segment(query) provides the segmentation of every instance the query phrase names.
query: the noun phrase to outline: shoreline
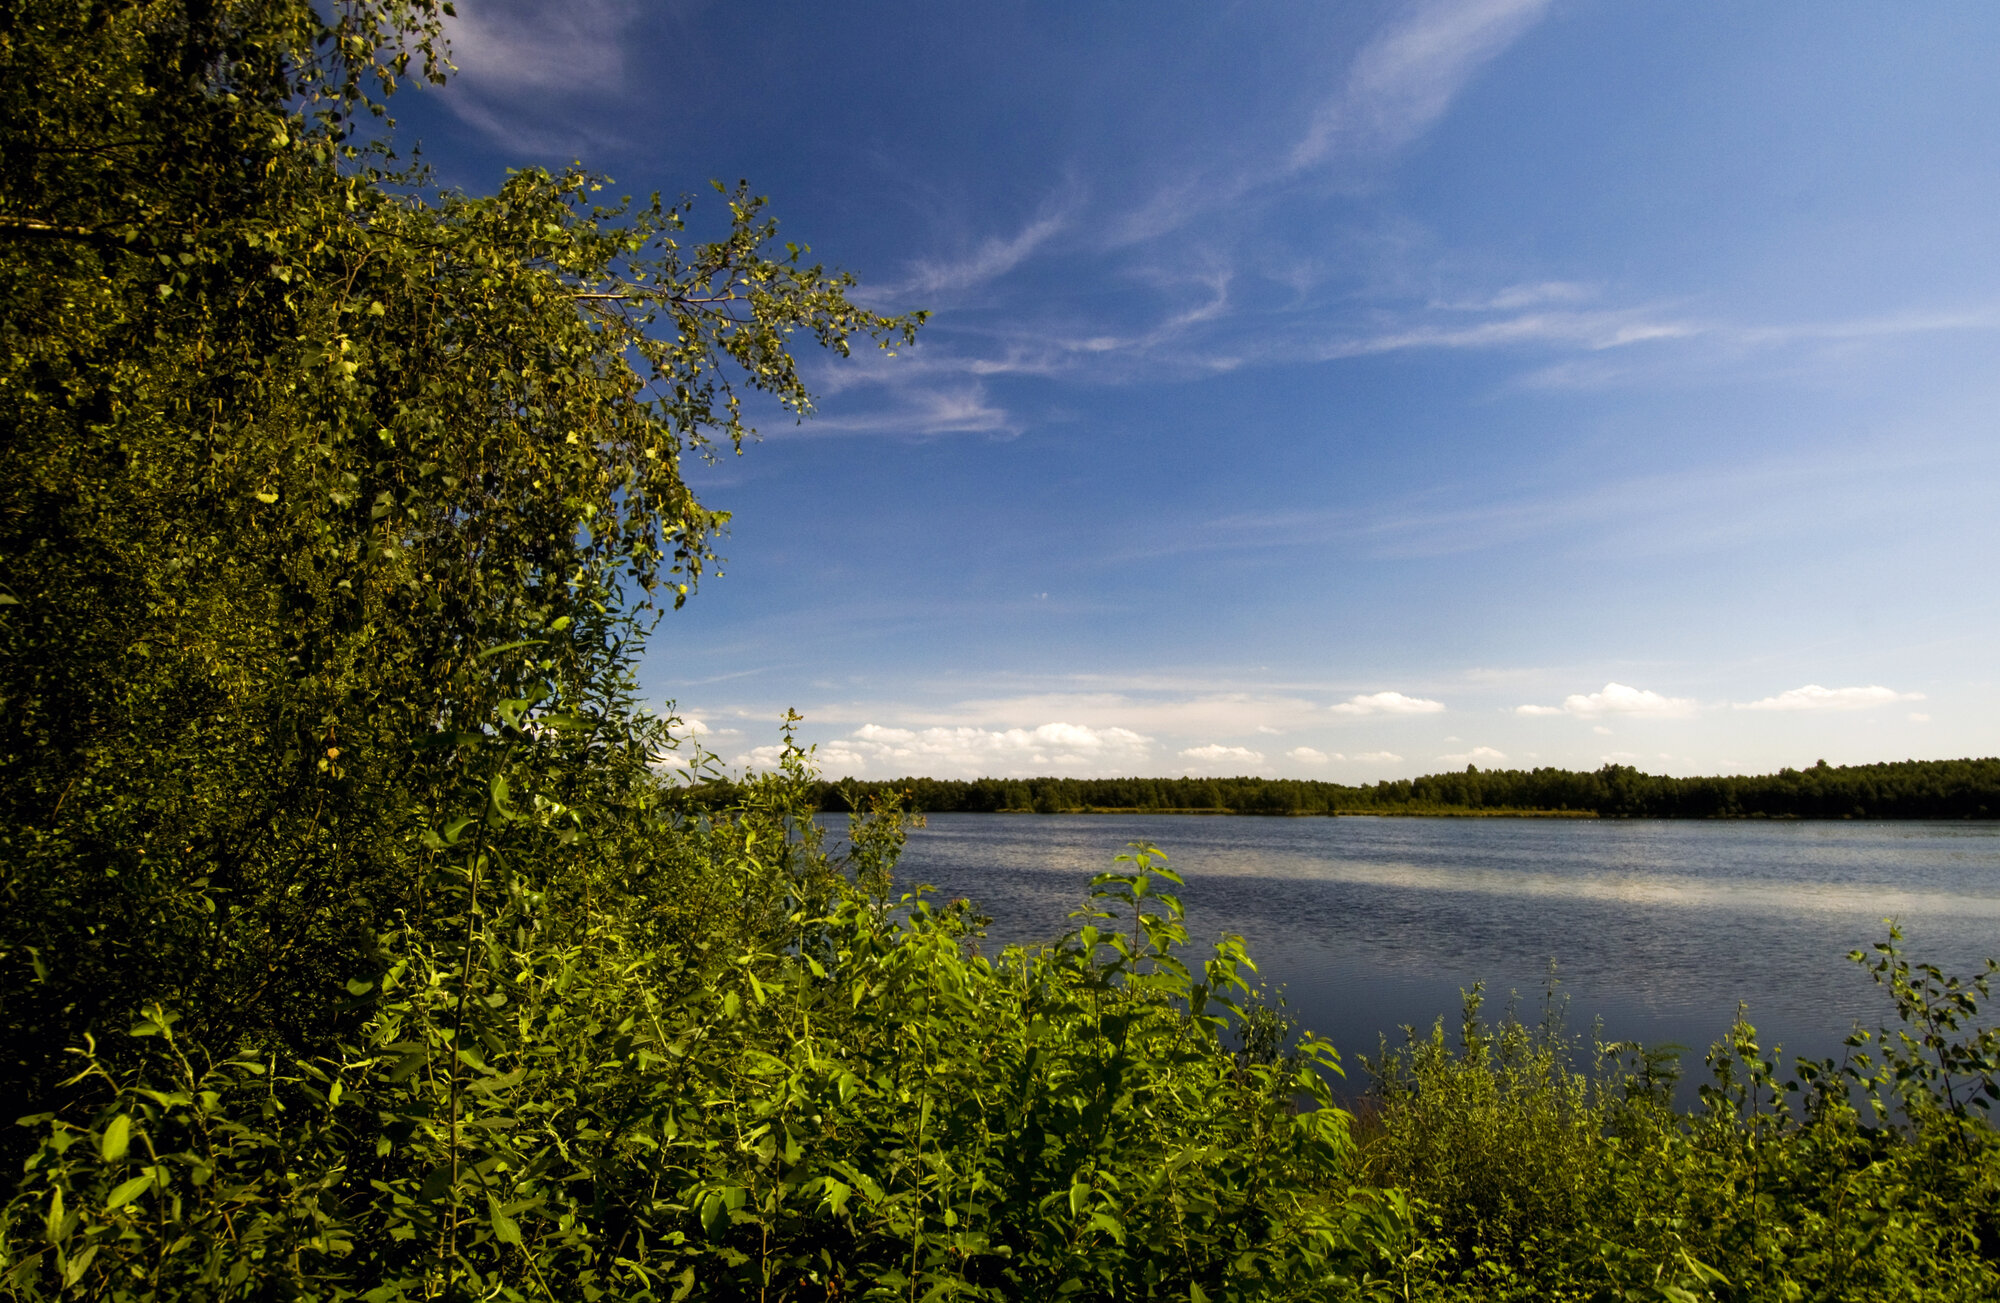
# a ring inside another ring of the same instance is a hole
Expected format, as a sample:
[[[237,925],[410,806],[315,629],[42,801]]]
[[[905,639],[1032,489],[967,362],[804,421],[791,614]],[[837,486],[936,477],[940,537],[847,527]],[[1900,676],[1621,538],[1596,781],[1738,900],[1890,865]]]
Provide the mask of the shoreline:
[[[1261,818],[1323,818],[1356,817],[1596,819],[1603,817],[1595,811],[1518,809],[1355,810],[1317,811],[1268,811],[1202,808],[1118,807],[1092,806],[1053,811],[1038,811],[1018,808],[987,811],[929,811],[924,813],[958,813],[1004,815],[1134,815],[1143,814]]]
[[[1682,815],[1664,814],[1609,814],[1587,810],[1499,809],[1361,809],[1325,811],[1273,811],[1197,808],[1113,807],[1079,807],[1055,811],[1039,811],[1024,809],[920,811],[925,814],[951,814],[1023,816],[1100,815],[1158,815],[1257,818],[1385,818],[1607,820],[1686,822],[1859,822],[1896,823],[1929,822],[1961,823],[1994,822],[1995,816],[1815,815],[1762,813]]]

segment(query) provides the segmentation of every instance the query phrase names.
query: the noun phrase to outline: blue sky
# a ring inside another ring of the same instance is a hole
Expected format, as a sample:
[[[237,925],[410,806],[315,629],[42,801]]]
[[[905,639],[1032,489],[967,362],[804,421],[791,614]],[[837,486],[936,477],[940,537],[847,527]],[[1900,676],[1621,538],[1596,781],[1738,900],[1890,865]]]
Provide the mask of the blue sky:
[[[583,161],[632,191],[703,192],[710,178],[748,178],[796,241],[857,274],[872,305],[934,313],[919,345],[896,356],[811,361],[821,409],[805,426],[772,420],[744,456],[690,472],[706,502],[735,512],[723,573],[659,627],[644,676],[727,762],[761,765],[790,706],[831,774],[1255,773],[1364,781],[1458,767],[1627,764],[1676,774],[1995,753],[2000,386],[2000,9],[1989,5],[1734,4],[1455,0],[1408,4],[1163,3],[507,4],[460,0],[454,84],[398,102],[402,127],[451,183],[487,191],[510,165]]]

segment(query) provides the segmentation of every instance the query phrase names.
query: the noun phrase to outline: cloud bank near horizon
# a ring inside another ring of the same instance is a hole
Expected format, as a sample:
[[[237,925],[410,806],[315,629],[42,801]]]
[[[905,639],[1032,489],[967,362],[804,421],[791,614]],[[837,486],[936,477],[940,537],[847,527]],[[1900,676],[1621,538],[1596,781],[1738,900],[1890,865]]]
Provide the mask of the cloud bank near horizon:
[[[1762,699],[1745,703],[1734,703],[1734,709],[1758,711],[1839,711],[1856,710],[1897,703],[1925,700],[1925,694],[1918,692],[1900,692],[1878,685],[1829,689],[1816,684],[1808,684]]]

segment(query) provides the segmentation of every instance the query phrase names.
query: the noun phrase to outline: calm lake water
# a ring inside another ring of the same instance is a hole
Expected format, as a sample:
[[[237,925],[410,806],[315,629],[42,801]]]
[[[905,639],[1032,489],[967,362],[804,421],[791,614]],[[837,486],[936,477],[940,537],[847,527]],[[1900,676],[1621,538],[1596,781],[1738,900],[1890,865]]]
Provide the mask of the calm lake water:
[[[990,915],[993,944],[1058,937],[1095,874],[1131,840],[1156,843],[1187,880],[1183,896],[1195,935],[1242,933],[1269,986],[1285,993],[1294,1016],[1338,1045],[1349,1062],[1407,1023],[1426,1026],[1443,1013],[1454,1027],[1460,989],[1484,980],[1496,1007],[1518,991],[1526,1017],[1538,1013],[1550,961],[1557,962],[1573,1030],[1601,1017],[1607,1038],[1689,1045],[1691,1070],[1743,1000],[1766,1046],[1781,1041],[1789,1054],[1834,1055],[1854,1022],[1877,1027],[1891,1008],[1847,952],[1885,938],[1884,917],[1898,919],[1910,954],[1962,973],[2000,949],[2000,825],[1959,823],[1647,821],[943,814],[912,834],[898,877],[905,887],[929,882],[945,897],[968,896]]]

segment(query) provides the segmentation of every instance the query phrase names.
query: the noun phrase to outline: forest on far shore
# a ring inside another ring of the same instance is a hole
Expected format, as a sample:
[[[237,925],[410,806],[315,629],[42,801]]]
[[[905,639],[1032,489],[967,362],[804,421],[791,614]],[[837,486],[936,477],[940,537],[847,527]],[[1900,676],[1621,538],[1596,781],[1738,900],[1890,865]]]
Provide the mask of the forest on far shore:
[[[1777,774],[1671,777],[1612,763],[1589,773],[1555,768],[1466,770],[1362,785],[1262,777],[1058,778],[956,780],[910,777],[891,780],[821,782],[818,797],[822,810],[847,812],[889,792],[904,794],[914,808],[928,812],[1012,812],[1195,811],[1254,815],[1423,814],[1553,814],[1641,818],[1984,819],[2000,817],[2000,758],[1912,761],[1778,770]]]

